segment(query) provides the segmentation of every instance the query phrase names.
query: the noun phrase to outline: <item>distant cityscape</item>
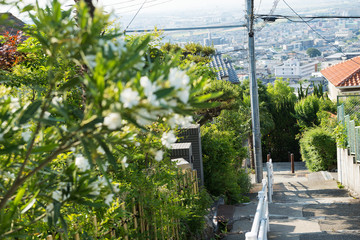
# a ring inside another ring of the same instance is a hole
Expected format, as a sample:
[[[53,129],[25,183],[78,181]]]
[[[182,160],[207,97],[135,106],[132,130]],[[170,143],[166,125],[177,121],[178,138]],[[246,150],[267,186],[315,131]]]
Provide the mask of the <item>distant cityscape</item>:
[[[360,55],[360,19],[355,18],[349,19],[315,19],[310,21],[299,18],[293,18],[292,21],[285,19],[264,23],[262,19],[258,19],[255,30],[260,30],[255,32],[256,60],[256,67],[257,77],[265,83],[273,82],[277,78],[289,79],[290,85],[296,89],[301,83],[303,87],[311,87],[315,84],[326,84],[319,71],[344,60]],[[242,28],[234,29],[204,30],[173,32],[165,32],[163,41],[181,44],[193,42],[208,46],[214,46],[219,54],[222,53],[222,57],[226,63],[231,62],[240,82],[248,77],[247,29]],[[235,11],[219,12],[213,11],[201,17],[187,13],[181,16],[160,16],[155,19],[159,27],[163,26],[167,28],[223,25],[240,24],[245,22],[244,16]],[[299,14],[303,16],[360,16],[360,3],[345,1],[329,1],[316,8],[303,8]],[[139,19],[132,29],[144,29],[154,27],[152,20],[143,21]],[[320,51],[321,56],[311,57],[306,53],[309,48],[314,48]],[[280,14],[296,16],[292,11],[283,9]]]

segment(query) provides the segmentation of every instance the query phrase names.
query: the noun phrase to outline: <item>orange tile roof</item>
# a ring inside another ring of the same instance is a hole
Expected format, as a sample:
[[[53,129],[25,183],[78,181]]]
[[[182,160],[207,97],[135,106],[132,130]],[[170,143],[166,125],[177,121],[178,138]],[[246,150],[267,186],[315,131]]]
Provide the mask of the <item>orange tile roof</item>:
[[[325,78],[329,81],[336,87],[356,86],[360,86],[360,56],[353,58],[337,64],[329,67],[320,71]]]

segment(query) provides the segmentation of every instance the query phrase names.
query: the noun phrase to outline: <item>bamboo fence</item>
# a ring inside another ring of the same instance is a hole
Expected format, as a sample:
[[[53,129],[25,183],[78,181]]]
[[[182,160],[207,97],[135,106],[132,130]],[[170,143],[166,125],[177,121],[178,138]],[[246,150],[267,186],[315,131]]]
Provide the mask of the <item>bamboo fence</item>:
[[[180,222],[182,221],[169,211],[163,211],[166,209],[171,209],[174,204],[184,206],[183,201],[177,202],[162,201],[162,206],[158,209],[153,209],[149,210],[144,202],[145,197],[140,193],[138,198],[132,198],[130,202],[125,202],[121,203],[121,207],[124,212],[128,213],[129,217],[121,219],[118,224],[111,229],[107,229],[104,234],[100,235],[101,222],[94,215],[91,219],[91,223],[94,230],[93,237],[96,239],[122,239],[127,240],[131,239],[160,240],[165,239],[178,240],[182,239]],[[178,193],[186,198],[187,198],[191,195],[199,193],[197,170],[184,170],[179,173],[183,181],[179,181],[178,189]],[[46,237],[46,240],[66,239],[62,233],[55,233]],[[81,230],[79,228],[77,233],[68,239],[81,240]]]

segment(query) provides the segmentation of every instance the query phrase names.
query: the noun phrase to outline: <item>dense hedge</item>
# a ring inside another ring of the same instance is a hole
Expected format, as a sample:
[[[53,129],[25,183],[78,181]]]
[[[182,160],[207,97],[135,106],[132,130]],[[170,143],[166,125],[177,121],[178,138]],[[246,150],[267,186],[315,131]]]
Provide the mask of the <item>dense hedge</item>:
[[[336,166],[336,143],[335,139],[330,132],[325,129],[320,127],[316,127],[305,131],[303,136],[300,141],[300,148],[302,159],[306,164],[309,170],[314,171],[329,170]]]
[[[241,167],[241,162],[238,158],[239,153],[234,146],[234,133],[230,131],[219,131],[215,124],[209,124],[206,126],[202,126],[202,149],[203,153],[204,175],[205,184],[206,188],[212,195],[217,196],[224,195],[228,202],[240,202],[246,200],[244,194],[249,192],[251,186],[249,176]]]

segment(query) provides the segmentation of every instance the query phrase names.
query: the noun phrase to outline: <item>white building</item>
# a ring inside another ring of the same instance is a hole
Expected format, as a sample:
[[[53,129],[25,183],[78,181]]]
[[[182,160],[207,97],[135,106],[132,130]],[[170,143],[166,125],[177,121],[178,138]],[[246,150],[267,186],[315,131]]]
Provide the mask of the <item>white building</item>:
[[[281,65],[275,67],[275,77],[289,78],[292,79],[298,79],[311,76],[312,73],[317,71],[317,67],[318,61],[308,62],[302,62],[297,59],[290,59],[286,61]]]
[[[353,35],[352,31],[348,30],[341,30],[335,33],[335,35],[336,38],[344,38],[348,39],[353,37]]]

